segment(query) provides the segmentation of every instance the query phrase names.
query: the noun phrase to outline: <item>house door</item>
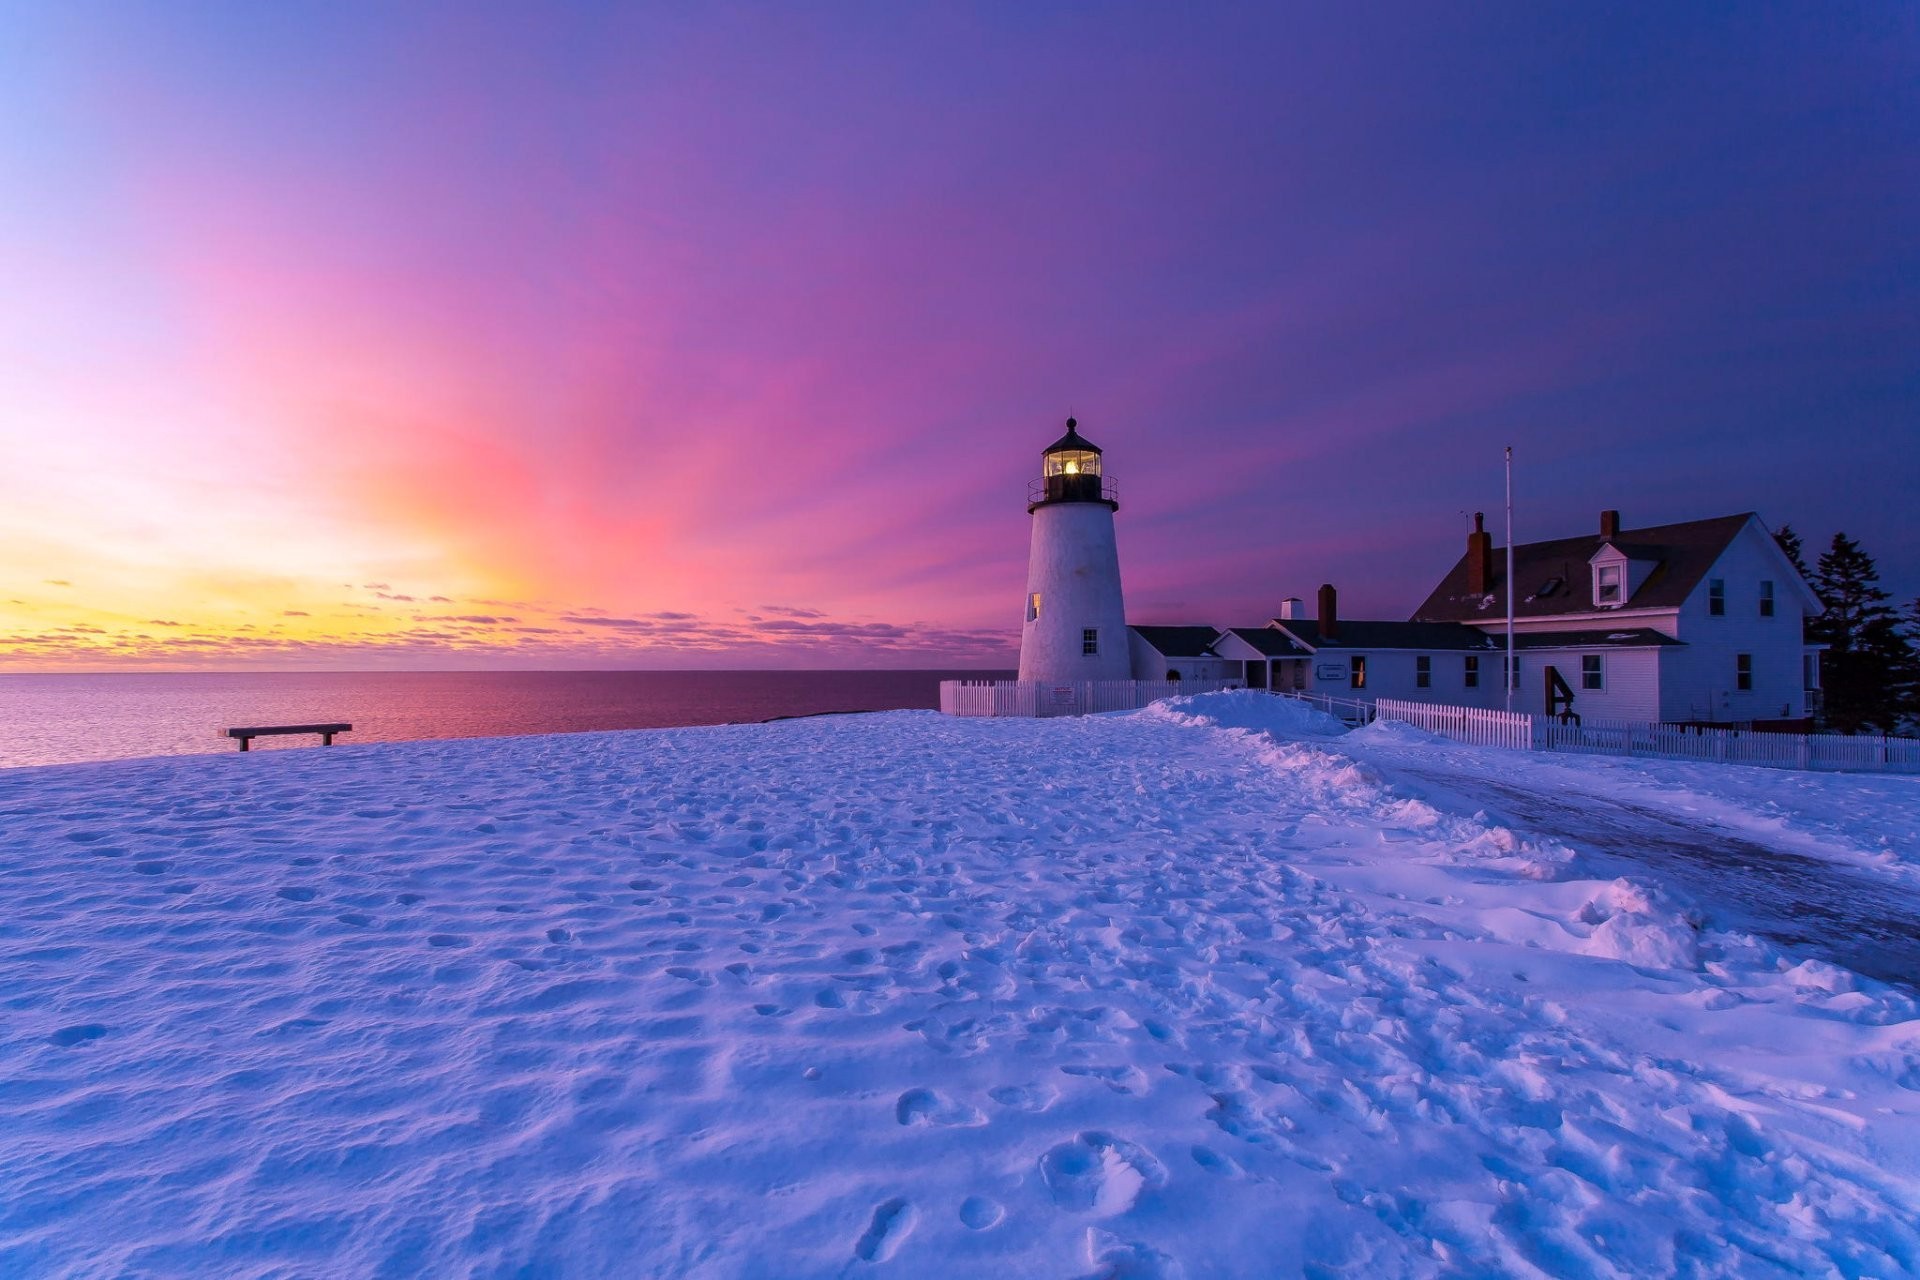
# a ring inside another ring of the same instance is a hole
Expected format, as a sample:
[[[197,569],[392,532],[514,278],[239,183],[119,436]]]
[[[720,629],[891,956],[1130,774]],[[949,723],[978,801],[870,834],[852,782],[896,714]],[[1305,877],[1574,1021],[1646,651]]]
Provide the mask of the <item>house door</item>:
[[[1268,663],[1264,660],[1244,662],[1245,683],[1249,689],[1266,689],[1268,682]]]

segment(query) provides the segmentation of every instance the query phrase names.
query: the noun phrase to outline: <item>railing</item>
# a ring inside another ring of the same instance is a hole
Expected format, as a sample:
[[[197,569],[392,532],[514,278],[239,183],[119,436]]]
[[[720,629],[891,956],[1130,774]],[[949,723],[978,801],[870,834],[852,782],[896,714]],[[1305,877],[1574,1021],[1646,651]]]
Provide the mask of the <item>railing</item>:
[[[1790,769],[1920,772],[1920,740],[1871,736],[1781,734],[1733,729],[1588,720],[1578,725],[1542,720],[1535,729],[1535,743],[1542,750],[1711,761]]]
[[[940,710],[945,714],[970,717],[1046,717],[1080,715],[1139,709],[1161,698],[1241,687],[1240,682],[1207,680],[1160,681],[1115,680],[1064,682],[951,680],[940,684]]]
[[[1746,729],[1587,720],[1577,723],[1486,709],[1381,699],[1375,703],[1378,718],[1403,722],[1466,744],[1516,749],[1700,761],[1786,769],[1898,772],[1920,772],[1920,739],[1834,735],[1803,735],[1762,732]]]
[[[1030,482],[1028,488],[1028,503],[1029,509],[1048,502],[1103,501],[1119,505],[1117,485],[1108,477],[1072,476],[1038,477]],[[1051,482],[1067,481],[1066,486]]]
[[[1371,701],[1338,697],[1295,690],[1271,690],[1276,694],[1303,702],[1352,726],[1361,726],[1372,722],[1376,717],[1376,704]]]
[[[1440,704],[1415,703],[1391,699],[1379,699],[1374,703],[1377,718],[1405,723],[1471,745],[1526,749],[1535,746],[1535,719],[1528,715],[1487,709]]]

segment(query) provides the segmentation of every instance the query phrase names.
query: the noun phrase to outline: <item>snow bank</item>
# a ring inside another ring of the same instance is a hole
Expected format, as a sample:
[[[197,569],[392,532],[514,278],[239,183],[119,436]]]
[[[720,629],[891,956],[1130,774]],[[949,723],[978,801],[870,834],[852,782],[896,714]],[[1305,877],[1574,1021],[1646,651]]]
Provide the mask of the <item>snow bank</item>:
[[[1131,715],[1066,721],[961,720],[911,713],[716,729],[360,747],[0,772],[0,980],[10,1015],[1,1025],[0,1273],[1070,1276],[1900,1274],[1920,1262],[1920,1024],[1884,987],[1722,943],[1699,965],[1657,894],[1599,879],[1471,813],[1398,791],[1333,745],[1217,726],[1206,698]]]
[[[1334,737],[1349,731],[1343,722],[1294,698],[1277,697],[1263,691],[1240,689],[1167,698],[1151,704],[1143,714],[1180,723],[1199,726],[1246,729],[1285,738]]]

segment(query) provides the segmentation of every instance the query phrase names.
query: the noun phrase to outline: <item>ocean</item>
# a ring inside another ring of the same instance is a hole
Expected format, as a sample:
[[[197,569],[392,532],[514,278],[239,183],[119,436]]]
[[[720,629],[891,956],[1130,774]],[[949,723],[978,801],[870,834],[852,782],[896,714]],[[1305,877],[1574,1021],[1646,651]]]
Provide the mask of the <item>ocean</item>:
[[[649,728],[764,721],[777,717],[908,708],[937,708],[939,681],[957,678],[1012,678],[1013,672],[906,670],[898,671],[700,671],[28,674],[0,675],[0,768],[238,750],[221,732],[228,727],[325,722],[352,722],[354,731],[335,740],[346,743]],[[253,750],[318,747],[317,736],[256,739]]]

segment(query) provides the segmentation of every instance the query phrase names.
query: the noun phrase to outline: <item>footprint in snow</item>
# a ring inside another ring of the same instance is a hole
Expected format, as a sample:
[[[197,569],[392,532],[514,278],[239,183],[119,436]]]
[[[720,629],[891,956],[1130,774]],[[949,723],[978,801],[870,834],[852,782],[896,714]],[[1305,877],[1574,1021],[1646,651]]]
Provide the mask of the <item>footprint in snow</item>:
[[[317,890],[309,887],[284,887],[277,891],[279,897],[286,900],[303,903],[312,901],[317,895]]]
[[[1148,1086],[1146,1076],[1136,1067],[1124,1064],[1106,1066],[1084,1065],[1069,1065],[1059,1068],[1065,1074],[1099,1080],[1115,1092],[1125,1095],[1137,1095],[1145,1092]]]
[[[70,1025],[57,1030],[47,1037],[48,1042],[59,1047],[70,1047],[102,1037],[107,1033],[108,1028],[104,1024],[92,1023]]]
[[[1166,1169],[1155,1157],[1138,1145],[1099,1131],[1087,1131],[1048,1150],[1040,1159],[1041,1174],[1056,1204],[1063,1209],[1109,1217],[1129,1212],[1144,1193],[1164,1187],[1169,1179]]]
[[[1035,1113],[1045,1111],[1059,1097],[1056,1091],[1046,1085],[1001,1085],[989,1090],[989,1097],[999,1105],[1015,1110]]]
[[[962,1223],[972,1230],[983,1231],[998,1225],[1004,1219],[1005,1211],[1002,1205],[990,1198],[982,1196],[969,1196],[962,1203],[959,1210],[959,1216]]]
[[[877,1206],[867,1229],[855,1246],[855,1256],[865,1262],[881,1262],[890,1259],[913,1228],[915,1213],[910,1203],[903,1198],[893,1198]]]
[[[949,1127],[971,1127],[987,1124],[986,1118],[978,1111],[970,1106],[947,1098],[932,1089],[918,1088],[905,1091],[896,1102],[896,1119],[901,1125],[910,1126],[927,1125]]]

